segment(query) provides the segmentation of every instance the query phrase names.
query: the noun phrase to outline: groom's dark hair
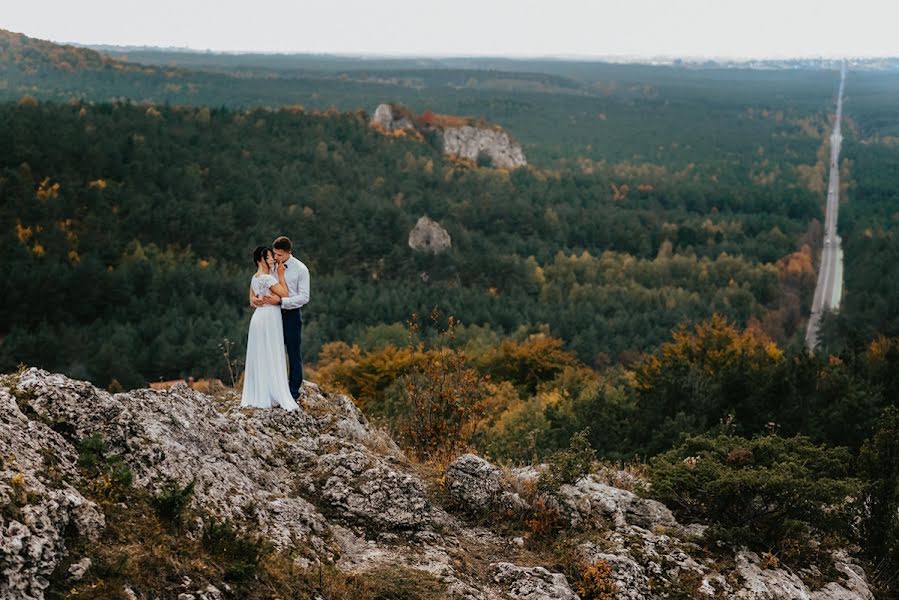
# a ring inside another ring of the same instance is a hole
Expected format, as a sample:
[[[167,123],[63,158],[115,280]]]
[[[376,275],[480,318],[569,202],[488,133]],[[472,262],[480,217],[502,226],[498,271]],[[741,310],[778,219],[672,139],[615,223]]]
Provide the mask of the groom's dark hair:
[[[280,236],[274,240],[273,244],[273,248],[289,252],[291,252],[292,248],[292,244],[289,238],[285,236]]]

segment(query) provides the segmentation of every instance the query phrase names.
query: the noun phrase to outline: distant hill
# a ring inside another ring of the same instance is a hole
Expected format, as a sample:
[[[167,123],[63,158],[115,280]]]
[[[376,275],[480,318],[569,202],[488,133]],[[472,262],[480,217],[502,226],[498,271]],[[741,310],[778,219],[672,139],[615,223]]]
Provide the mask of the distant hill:
[[[87,71],[114,71],[124,73],[155,73],[158,69],[116,59],[91,49],[67,45],[61,45],[46,41],[29,37],[22,34],[0,29],[0,71],[6,75],[17,73],[33,75],[55,72],[62,74],[70,74]]]

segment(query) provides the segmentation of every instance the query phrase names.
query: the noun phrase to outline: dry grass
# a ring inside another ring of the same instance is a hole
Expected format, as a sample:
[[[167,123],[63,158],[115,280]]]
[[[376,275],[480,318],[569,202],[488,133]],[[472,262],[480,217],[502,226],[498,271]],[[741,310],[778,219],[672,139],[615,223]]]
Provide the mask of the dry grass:
[[[621,465],[605,462],[601,462],[599,466],[594,472],[594,478],[607,485],[636,493],[641,493],[647,490],[650,482],[648,464],[640,462],[629,462]]]
[[[210,541],[209,536],[192,535],[160,519],[143,493],[135,492],[122,503],[103,502],[102,507],[106,515],[107,527],[98,543],[92,544],[73,536],[68,539],[69,555],[58,566],[52,577],[47,598],[118,600],[125,598],[124,588],[130,588],[140,597],[176,598],[180,593],[193,593],[212,585],[224,593],[226,598],[304,600],[319,597],[336,600],[367,600],[384,599],[433,600],[446,597],[444,586],[435,578],[427,573],[399,566],[383,566],[361,573],[346,573],[330,565],[300,566],[289,553],[278,551],[261,541],[241,534],[226,524],[218,527],[215,541]],[[68,567],[86,555],[93,563],[84,579],[73,586],[67,582]]]

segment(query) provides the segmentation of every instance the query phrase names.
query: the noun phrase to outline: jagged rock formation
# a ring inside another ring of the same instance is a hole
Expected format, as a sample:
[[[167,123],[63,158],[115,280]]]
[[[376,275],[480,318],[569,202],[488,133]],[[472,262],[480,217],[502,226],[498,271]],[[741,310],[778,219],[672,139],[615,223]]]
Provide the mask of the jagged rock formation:
[[[527,165],[527,161],[520,145],[498,126],[487,126],[475,123],[472,119],[434,115],[419,121],[418,126],[412,114],[406,109],[398,105],[384,103],[377,106],[369,125],[385,133],[408,131],[424,132],[429,130],[438,132],[442,141],[444,154],[476,162],[483,156],[487,157],[491,166],[496,168],[513,169]]]
[[[391,104],[382,103],[376,109],[370,121],[370,125],[386,132],[392,132],[398,130],[413,130],[415,126],[407,112],[403,111]]]
[[[437,254],[449,249],[451,246],[451,238],[448,232],[438,223],[425,216],[420,217],[415,226],[410,232],[408,240],[409,247],[417,251],[431,252]]]
[[[526,548],[528,532],[502,527],[502,534],[491,531],[489,518],[529,510],[534,497],[518,492],[533,488],[540,469],[503,470],[478,457],[464,454],[446,469],[446,483],[438,489],[424,477],[422,467],[410,464],[390,438],[370,425],[348,397],[325,393],[307,381],[301,393],[301,411],[239,409],[237,396],[214,398],[180,384],[169,390],[138,390],[113,395],[85,383],[31,368],[20,375],[0,378],[0,545],[0,597],[13,600],[37,599],[66,589],[50,588],[51,574],[63,572],[69,585],[78,580],[90,581],[94,564],[77,540],[103,540],[106,505],[94,502],[78,462],[78,443],[91,436],[100,436],[131,470],[135,489],[154,491],[172,481],[196,485],[190,500],[192,518],[185,539],[194,538],[213,522],[227,519],[242,531],[259,536],[300,565],[331,563],[344,572],[366,573],[387,564],[417,570],[440,582],[448,598],[482,599],[577,599],[575,583],[541,563],[540,554]],[[717,563],[695,543],[703,528],[680,525],[663,505],[611,486],[595,474],[560,490],[558,508],[564,519],[563,534],[583,563],[606,562],[621,599],[663,598],[686,590],[695,597],[775,598],[783,596],[816,600],[870,597],[863,571],[844,554],[833,557],[840,577],[812,591],[802,579],[803,573],[768,567],[753,552],[732,552]],[[155,595],[215,599],[235,597],[225,581],[186,581],[175,594],[170,587]],[[126,587],[122,597],[143,597]]]
[[[476,161],[482,153],[489,158],[492,166],[497,168],[512,169],[528,165],[520,144],[512,141],[510,137],[505,131],[468,126],[446,128],[443,132],[443,148],[445,154]]]

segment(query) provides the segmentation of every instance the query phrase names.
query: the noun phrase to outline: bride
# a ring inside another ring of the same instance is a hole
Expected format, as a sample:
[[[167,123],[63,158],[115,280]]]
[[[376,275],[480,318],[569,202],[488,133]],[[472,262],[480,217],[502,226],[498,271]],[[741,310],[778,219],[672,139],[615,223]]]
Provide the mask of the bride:
[[[255,309],[250,323],[241,406],[263,408],[279,406],[289,411],[297,410],[298,406],[289,390],[281,312],[277,304],[266,304]],[[282,271],[276,270],[273,249],[261,246],[255,249],[253,258],[258,269],[250,284],[250,299],[275,295],[282,297],[289,295]]]

